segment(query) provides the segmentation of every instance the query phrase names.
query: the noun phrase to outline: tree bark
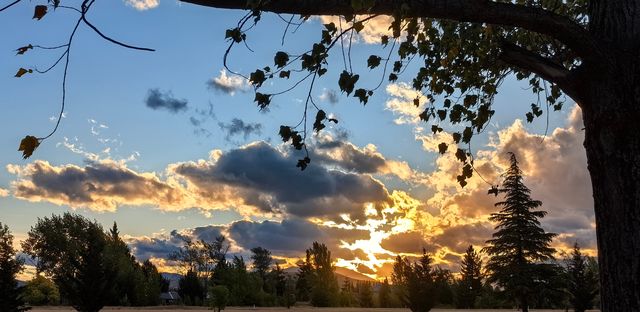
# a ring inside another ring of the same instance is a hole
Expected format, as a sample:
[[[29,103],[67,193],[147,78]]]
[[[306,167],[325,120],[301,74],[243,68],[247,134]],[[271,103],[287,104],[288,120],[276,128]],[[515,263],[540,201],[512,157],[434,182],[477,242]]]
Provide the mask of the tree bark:
[[[591,177],[594,198],[600,272],[602,311],[640,311],[640,128],[640,104],[637,99],[627,99],[613,88],[599,87],[593,104],[614,109],[597,108],[583,111],[585,126],[585,145],[588,161],[588,167]],[[625,91],[627,95],[632,95],[632,91]]]

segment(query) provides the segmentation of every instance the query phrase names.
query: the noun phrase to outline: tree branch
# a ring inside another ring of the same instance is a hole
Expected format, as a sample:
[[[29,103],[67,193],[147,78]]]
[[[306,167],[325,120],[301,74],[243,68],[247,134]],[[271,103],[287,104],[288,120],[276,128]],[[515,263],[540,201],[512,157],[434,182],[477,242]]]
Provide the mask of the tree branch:
[[[456,20],[460,22],[483,23],[497,25],[518,27],[549,36],[565,44],[581,57],[586,60],[598,60],[601,54],[599,46],[596,41],[585,28],[564,16],[539,8],[509,3],[503,3],[484,0],[377,0],[374,6],[368,9],[354,10],[350,0],[277,0],[267,1],[261,5],[260,10],[277,13],[308,15],[331,15],[364,14],[392,15],[397,12],[403,12],[403,17],[423,17]],[[184,2],[216,8],[231,9],[249,9],[244,0],[179,0]]]
[[[504,40],[501,45],[502,51],[499,58],[506,63],[526,71],[532,72],[545,80],[558,85],[563,91],[577,102],[581,104],[581,98],[576,87],[576,82],[572,72],[560,64],[550,59],[541,56],[526,49]]]

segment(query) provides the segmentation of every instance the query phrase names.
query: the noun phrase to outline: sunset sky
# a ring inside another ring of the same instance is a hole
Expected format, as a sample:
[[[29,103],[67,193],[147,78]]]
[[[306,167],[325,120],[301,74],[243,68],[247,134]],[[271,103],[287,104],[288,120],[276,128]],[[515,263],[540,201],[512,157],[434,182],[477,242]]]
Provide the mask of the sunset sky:
[[[327,243],[339,265],[373,277],[389,276],[395,255],[416,255],[425,247],[441,266],[457,270],[459,258],[469,244],[481,247],[494,231],[488,217],[499,198],[486,194],[491,184],[497,184],[508,163],[507,151],[517,154],[533,198],[541,200],[548,215],[542,220],[546,230],[560,234],[552,244],[563,249],[577,241],[593,255],[596,248],[591,188],[583,145],[583,125],[580,111],[569,98],[561,111],[548,115],[548,132],[546,114],[529,124],[522,120],[533,102],[538,101],[524,83],[508,77],[495,100],[496,113],[487,130],[472,141],[476,167],[486,182],[476,174],[463,189],[455,182],[461,166],[452,153],[439,157],[436,145],[451,138],[447,134],[431,135],[430,126],[418,119],[421,108],[413,107],[413,99],[421,95],[409,87],[418,59],[395,83],[382,86],[365,107],[355,98],[339,93],[337,77],[344,67],[341,53],[334,51],[328,76],[316,82],[311,95],[339,123],[310,138],[311,166],[302,173],[295,165],[300,156],[278,138],[279,125],[299,123],[309,85],[305,84],[274,99],[268,111],[261,113],[253,101],[253,91],[246,81],[223,69],[222,58],[227,47],[225,29],[233,27],[244,13],[200,7],[171,0],[97,1],[87,18],[103,32],[126,43],[156,49],[155,53],[129,50],[103,40],[87,27],[81,27],[72,46],[67,85],[67,108],[59,130],[26,161],[16,149],[24,135],[44,136],[54,127],[60,107],[62,66],[42,75],[29,73],[19,79],[13,77],[19,67],[44,69],[54,63],[62,51],[34,49],[18,57],[15,50],[27,44],[53,46],[65,43],[78,13],[60,8],[38,21],[32,19],[35,1],[25,1],[0,14],[0,102],[3,108],[0,120],[0,222],[9,226],[18,240],[23,240],[37,218],[71,211],[96,220],[108,228],[115,220],[138,259],[151,259],[166,270],[172,269],[164,259],[179,246],[180,235],[208,239],[224,233],[232,242],[231,254],[246,255],[251,247],[262,246],[272,251],[275,257],[293,265],[314,240]],[[250,50],[240,44],[231,52],[229,67],[245,74],[273,63],[273,55],[280,50],[301,54],[320,38],[321,24],[332,18],[312,18],[297,29],[290,29],[281,45],[286,23],[269,13],[247,37]],[[388,54],[375,39],[386,30],[386,19],[376,19],[353,41],[352,62],[363,86],[376,86],[382,76],[382,69],[368,70],[366,60],[370,54]],[[278,80],[262,88],[273,93],[290,87],[294,81]]]

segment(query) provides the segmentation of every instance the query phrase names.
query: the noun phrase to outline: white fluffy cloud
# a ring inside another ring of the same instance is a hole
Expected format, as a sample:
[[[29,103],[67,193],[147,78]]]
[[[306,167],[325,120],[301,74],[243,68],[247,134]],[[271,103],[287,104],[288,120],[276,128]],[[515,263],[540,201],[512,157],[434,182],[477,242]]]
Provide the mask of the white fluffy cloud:
[[[155,8],[159,5],[159,0],[124,0],[126,4],[136,9],[137,10],[142,11]]]
[[[232,95],[233,96],[237,92],[244,92],[249,89],[249,85],[247,81],[243,78],[238,76],[232,75],[228,75],[226,70],[222,70],[218,76],[211,79],[207,82],[208,88],[215,90]]]

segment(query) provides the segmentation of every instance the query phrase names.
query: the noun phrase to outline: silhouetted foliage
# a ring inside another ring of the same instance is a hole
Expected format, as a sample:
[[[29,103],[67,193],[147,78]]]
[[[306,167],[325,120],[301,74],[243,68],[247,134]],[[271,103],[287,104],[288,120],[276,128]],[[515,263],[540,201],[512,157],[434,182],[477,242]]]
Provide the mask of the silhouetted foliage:
[[[201,305],[205,296],[204,289],[202,282],[195,271],[190,270],[179,280],[179,294],[183,301],[187,305]]]
[[[22,260],[16,258],[16,252],[13,246],[13,236],[7,226],[0,223],[0,311],[12,312],[25,311],[22,293],[22,289],[18,288],[16,277],[23,269],[23,264]]]
[[[413,312],[425,312],[429,311],[436,305],[438,297],[438,291],[435,286],[435,274],[431,266],[433,260],[430,255],[423,249],[423,254],[418,261],[412,262],[407,257],[397,256],[393,268],[392,280],[394,284],[398,298],[404,306],[409,308]]]
[[[475,250],[473,246],[469,246],[462,259],[460,266],[460,278],[456,284],[456,308],[469,309],[474,308],[478,299],[482,293],[482,281],[483,277],[482,266],[482,261],[479,254]]]
[[[384,281],[383,282],[380,287],[379,294],[378,292],[379,306],[382,308],[387,308],[392,307],[391,296],[391,287],[389,283],[388,278],[385,277]]]
[[[60,304],[60,294],[58,288],[53,281],[40,274],[38,274],[27,283],[24,289],[24,301],[33,306],[41,306],[43,305],[52,306]]]
[[[359,306],[363,308],[371,308],[374,306],[372,286],[370,282],[364,281],[362,281],[357,283],[357,290],[358,298],[357,296]]]
[[[267,287],[267,272],[269,272],[273,260],[271,256],[271,252],[264,248],[260,247],[256,247],[251,249],[252,254],[251,257],[253,264],[254,271],[257,273],[262,281],[262,289],[268,292]]]
[[[503,188],[499,189],[499,194],[505,194],[504,201],[496,203],[496,207],[502,207],[500,212],[491,214],[490,220],[498,223],[492,239],[487,241],[488,246],[483,249],[490,257],[487,266],[489,273],[489,281],[497,283],[515,302],[524,312],[528,311],[528,307],[533,303],[533,296],[549,286],[548,282],[555,269],[550,264],[541,263],[553,259],[554,249],[550,247],[550,243],[556,234],[545,232],[538,219],[546,215],[546,211],[534,210],[541,206],[542,202],[530,199],[530,191],[523,183],[522,172],[519,168],[515,155],[511,154],[511,164],[504,176]]]
[[[598,288],[597,271],[593,271],[595,267],[589,265],[589,258],[582,254],[579,245],[575,243],[574,248],[570,256],[566,261],[567,269],[567,290],[570,296],[570,302],[575,312],[583,312],[594,307],[594,299],[598,293]]]
[[[34,227],[28,232],[28,238],[22,245],[24,252],[34,258],[38,258],[37,265],[38,270],[46,273],[52,277],[59,289],[62,296],[68,300],[75,309],[85,312],[97,312],[108,302],[110,291],[114,285],[113,273],[105,265],[105,255],[106,237],[101,226],[79,215],[66,213],[62,216],[54,216],[39,219]]]
[[[217,311],[219,312],[225,308],[229,301],[230,293],[227,287],[220,285],[216,285],[218,286],[213,286],[209,288],[209,296],[210,306],[215,312],[217,308]]]

